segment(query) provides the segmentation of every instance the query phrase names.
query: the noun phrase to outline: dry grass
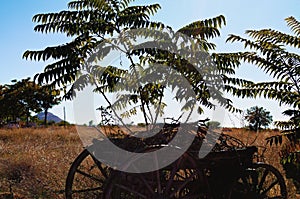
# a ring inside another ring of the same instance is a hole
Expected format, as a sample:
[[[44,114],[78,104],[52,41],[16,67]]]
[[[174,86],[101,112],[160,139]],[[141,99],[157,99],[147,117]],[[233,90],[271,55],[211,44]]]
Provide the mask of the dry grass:
[[[74,127],[66,129],[55,127],[57,128],[37,129],[20,129],[8,130],[0,129],[0,192],[7,192],[11,189],[13,193],[21,198],[63,198],[63,194],[59,194],[63,190],[68,169],[71,163],[83,148],[80,140]]]
[[[12,191],[17,198],[64,198],[63,191],[68,170],[72,162],[78,154],[82,151],[83,145],[78,135],[75,127],[62,128],[58,127],[43,129],[0,129],[0,192],[8,192]],[[256,133],[242,129],[229,129],[226,133],[241,139],[243,142],[258,146],[266,146],[265,138],[280,133],[275,131],[267,131]],[[268,145],[265,155],[265,161],[279,169],[282,174],[284,172],[279,162],[278,152],[280,148],[274,146],[270,148]],[[295,191],[291,182],[287,180],[287,185],[290,199],[296,199]]]

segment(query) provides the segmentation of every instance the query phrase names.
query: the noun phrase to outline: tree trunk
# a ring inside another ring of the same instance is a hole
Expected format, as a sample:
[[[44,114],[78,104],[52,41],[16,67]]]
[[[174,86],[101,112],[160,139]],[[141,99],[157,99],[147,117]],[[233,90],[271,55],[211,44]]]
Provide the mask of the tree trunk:
[[[29,109],[27,109],[26,114],[26,126],[29,127],[29,118],[30,114]]]
[[[44,125],[47,126],[47,117],[48,113],[48,109],[49,108],[45,109],[44,114]]]

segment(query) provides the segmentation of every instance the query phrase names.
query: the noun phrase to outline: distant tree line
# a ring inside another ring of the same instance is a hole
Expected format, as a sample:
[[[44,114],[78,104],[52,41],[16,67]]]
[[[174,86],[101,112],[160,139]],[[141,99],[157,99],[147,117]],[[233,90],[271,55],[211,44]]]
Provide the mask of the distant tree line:
[[[12,80],[10,84],[0,85],[0,125],[4,125],[13,122],[22,121],[26,122],[27,127],[34,112],[35,113],[39,113],[43,111],[45,112],[44,124],[48,123],[47,122],[47,114],[49,109],[55,105],[59,104],[61,100],[59,96],[60,92],[56,89],[52,89],[52,88],[46,85],[41,85],[37,84],[29,78],[18,81],[19,80]]]

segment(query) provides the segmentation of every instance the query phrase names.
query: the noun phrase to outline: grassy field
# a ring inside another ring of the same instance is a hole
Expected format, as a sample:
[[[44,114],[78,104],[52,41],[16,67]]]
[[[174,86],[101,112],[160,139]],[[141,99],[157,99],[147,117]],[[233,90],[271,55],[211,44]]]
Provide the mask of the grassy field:
[[[61,127],[50,127],[43,129],[0,129],[0,192],[13,192],[16,199],[17,198],[64,198],[64,189],[66,176],[71,163],[75,158],[83,149],[83,144],[78,135],[75,127],[69,127],[65,129]],[[265,138],[280,133],[277,131],[270,131],[266,130],[262,132],[257,133],[241,129],[226,129],[225,133],[236,137],[249,144],[259,146],[265,146]],[[280,164],[278,154],[280,147],[267,147],[265,155],[265,161],[279,169],[282,174],[285,174]],[[291,199],[296,198],[293,185],[288,179],[286,182]]]

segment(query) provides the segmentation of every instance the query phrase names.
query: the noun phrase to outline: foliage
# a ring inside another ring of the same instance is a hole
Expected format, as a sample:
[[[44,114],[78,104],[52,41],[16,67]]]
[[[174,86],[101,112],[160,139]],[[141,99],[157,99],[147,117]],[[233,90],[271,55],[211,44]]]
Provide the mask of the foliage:
[[[55,125],[60,126],[65,126],[63,127],[68,126],[74,126],[74,125],[66,121],[61,121]]]
[[[231,55],[236,57],[239,60],[251,63],[256,65],[276,80],[268,82],[261,82],[244,87],[241,91],[238,96],[247,97],[258,97],[262,96],[271,99],[277,100],[280,105],[285,104],[290,106],[293,108],[285,111],[284,114],[291,116],[290,120],[286,122],[278,122],[275,124],[284,129],[283,134],[287,136],[291,141],[294,138],[299,137],[299,122],[300,100],[300,88],[299,84],[300,80],[300,55],[292,51],[300,48],[300,22],[293,17],[289,17],[285,19],[293,34],[293,35],[270,29],[254,30],[249,30],[245,33],[252,39],[246,39],[236,35],[230,35],[227,41],[233,42],[237,41],[243,43],[245,47],[255,52],[239,52]],[[281,136],[274,136],[267,140],[271,143],[278,143],[282,140]]]
[[[208,40],[220,35],[219,29],[225,24],[225,18],[221,15],[210,19],[195,21],[176,31],[160,22],[155,22],[150,19],[160,8],[160,4],[142,5],[131,5],[135,0],[113,0],[109,1],[101,0],[77,0],[68,3],[69,10],[56,13],[37,14],[33,17],[33,21],[38,23],[33,30],[43,33],[48,33],[52,32],[63,33],[73,38],[71,42],[56,46],[48,47],[42,50],[34,51],[27,50],[22,57],[28,59],[41,61],[54,60],[54,62],[46,66],[44,71],[34,77],[40,82],[46,82],[54,87],[59,86],[68,89],[65,95],[66,99],[73,99],[76,90],[81,90],[89,83],[97,84],[95,91],[100,93],[107,99],[106,93],[124,90],[130,92],[131,96],[125,95],[119,97],[117,103],[111,104],[108,99],[109,108],[113,105],[122,110],[128,105],[132,105],[128,111],[121,116],[129,117],[136,113],[137,109],[141,109],[146,124],[156,121],[158,115],[163,113],[163,109],[166,105],[162,100],[166,86],[170,87],[173,92],[176,88],[172,84],[181,84],[176,77],[167,85],[156,82],[142,81],[147,77],[159,74],[155,70],[147,68],[147,64],[157,64],[171,67],[187,80],[191,87],[197,101],[203,106],[210,108],[215,108],[214,99],[223,106],[232,111],[236,111],[230,100],[222,96],[222,87],[216,83],[215,74],[221,74],[221,84],[226,84],[225,88],[232,92],[238,92],[239,86],[250,82],[236,78],[228,77],[234,74],[235,67],[239,64],[238,60],[228,54],[216,53],[207,53],[215,49],[215,45]],[[186,50],[193,49],[194,54],[188,54],[184,57],[178,55],[174,52],[140,45],[138,50],[130,48],[139,36],[146,38],[154,38],[154,41],[171,41],[169,46],[180,45]],[[86,66],[86,61],[102,60],[114,50],[120,50],[120,46],[128,51],[120,51],[130,60],[126,68],[120,59],[120,65]],[[196,64],[203,66],[202,72],[206,70],[206,78],[189,63],[188,57],[197,59]],[[188,99],[185,88],[177,88],[176,99],[180,101]],[[183,34],[192,39],[192,43],[185,44],[174,37],[179,33]],[[160,109],[155,115],[149,113],[150,105]],[[194,103],[191,99],[182,109],[191,109]],[[129,88],[123,85],[136,85],[137,81],[141,81],[139,87]],[[135,30],[137,35],[130,35],[130,30]],[[93,53],[101,48],[101,52],[96,55]],[[89,74],[81,74],[82,68]],[[199,114],[203,112],[202,108],[198,107]],[[154,31],[153,32],[145,31],[145,29]]]
[[[292,180],[294,184],[297,189],[297,192],[300,193],[300,145],[298,141],[298,143],[294,143],[292,142],[284,145],[283,146],[280,153],[281,163],[285,171],[286,177],[292,179]]]
[[[137,126],[141,127],[145,127],[147,125],[144,123],[137,123]]]
[[[248,109],[247,110],[247,114],[246,112],[245,118],[249,123],[249,128],[252,130],[257,131],[263,127],[268,127],[272,122],[272,116],[271,116],[269,111],[267,111],[262,107],[255,106]]]
[[[210,121],[206,123],[206,127],[207,126],[211,129],[216,129],[221,127],[221,125],[220,127],[221,123],[217,121]]]
[[[289,121],[279,121],[274,123],[283,130],[281,135],[277,135],[267,138],[267,141],[270,145],[275,144],[282,144],[283,136],[287,137],[290,142],[285,145],[288,146],[299,146],[300,134],[300,88],[299,84],[300,80],[300,54],[292,52],[300,49],[300,22],[293,17],[289,17],[285,19],[293,34],[293,35],[270,29],[254,30],[250,30],[246,31],[247,35],[252,39],[246,39],[232,34],[227,40],[232,42],[237,41],[242,42],[246,48],[249,48],[255,52],[239,52],[235,54],[236,58],[256,65],[276,80],[273,81],[257,83],[244,88],[239,96],[248,97],[257,97],[261,96],[272,99],[277,100],[280,105],[284,104],[292,107],[282,113],[290,117]],[[287,177],[294,179],[295,185],[297,184],[299,190],[299,163],[292,161],[293,157],[298,156],[299,150],[292,149],[284,152],[281,158],[281,162],[286,170]]]
[[[59,94],[59,90],[50,90],[48,86],[41,86],[35,83],[28,78],[27,79],[23,79],[19,81],[15,80],[12,81],[12,84],[7,84],[0,87],[0,109],[1,107],[0,119],[1,123],[15,122],[19,119],[25,121],[26,121],[27,126],[32,112],[37,113],[43,110],[46,112],[48,109],[60,102]]]
[[[60,91],[58,89],[54,89],[47,85],[43,86],[41,86],[39,92],[40,90],[39,99],[39,104],[43,110],[45,115],[44,120],[44,125],[47,125],[47,120],[48,110],[54,106],[59,104],[61,101],[60,95]]]
[[[100,125],[103,126],[101,125],[107,126],[105,125],[111,126],[116,125],[116,120],[114,116],[113,118],[112,110],[109,109],[111,108],[104,107],[102,106],[96,109],[100,111],[100,118],[101,120],[99,125]]]

